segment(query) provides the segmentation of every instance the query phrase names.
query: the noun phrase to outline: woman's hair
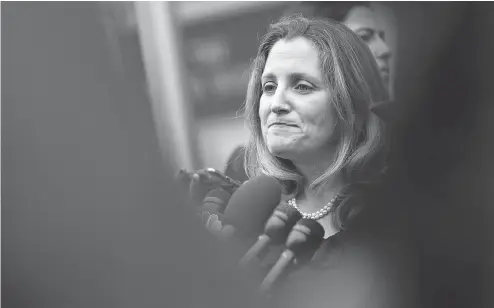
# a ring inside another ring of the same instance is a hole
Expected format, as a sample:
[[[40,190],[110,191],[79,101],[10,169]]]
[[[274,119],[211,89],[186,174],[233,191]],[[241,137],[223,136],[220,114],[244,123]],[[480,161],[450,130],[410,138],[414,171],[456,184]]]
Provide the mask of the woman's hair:
[[[288,8],[283,14],[287,16],[295,14],[301,14],[306,17],[323,18],[327,18],[332,19],[339,22],[344,22],[347,16],[351,9],[361,6],[366,7],[371,7],[371,3],[364,1],[346,1],[342,2],[334,1],[329,2],[327,1],[298,1],[296,2],[291,2]]]
[[[245,168],[250,177],[263,174],[275,177],[285,186],[287,194],[296,194],[299,188],[306,183],[291,161],[274,156],[269,152],[262,134],[259,113],[259,105],[262,92],[261,85],[261,76],[271,49],[279,40],[289,40],[299,37],[303,37],[311,41],[318,51],[320,67],[327,85],[331,90],[331,98],[328,104],[332,104],[337,120],[335,132],[338,136],[336,142],[336,152],[330,166],[309,187],[319,188],[337,174],[343,173],[347,184],[361,183],[368,181],[382,170],[383,166],[381,156],[384,140],[384,126],[377,116],[370,112],[370,104],[386,101],[388,97],[373,56],[364,42],[355,34],[345,26],[335,21],[318,19],[309,19],[299,15],[291,15],[270,26],[268,32],[262,39],[252,69],[245,104],[245,114],[251,134],[246,150]]]

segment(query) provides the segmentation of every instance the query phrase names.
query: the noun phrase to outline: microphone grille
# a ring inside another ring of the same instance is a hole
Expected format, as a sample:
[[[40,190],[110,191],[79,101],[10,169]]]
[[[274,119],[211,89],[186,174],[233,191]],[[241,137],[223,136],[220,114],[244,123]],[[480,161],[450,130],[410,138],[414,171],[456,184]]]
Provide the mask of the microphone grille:
[[[222,212],[225,208],[231,196],[228,192],[221,188],[217,188],[209,192],[206,196],[203,201],[203,206],[208,207],[212,207],[211,206],[219,208],[217,209]]]
[[[286,223],[289,224],[293,225],[302,218],[302,216],[299,211],[292,206],[285,202],[283,202],[276,208],[274,213],[278,212],[283,214],[286,215]]]
[[[288,235],[293,227],[297,221],[301,219],[301,215],[298,211],[288,204],[283,203],[277,207],[272,215],[268,220],[265,227],[265,234],[269,236],[274,244],[283,244],[286,240]]]
[[[225,224],[231,224],[239,230],[247,235],[252,235],[256,236],[263,233],[265,224],[267,220],[271,215],[276,206],[280,203],[282,188],[276,179],[266,176],[260,176],[251,179],[239,187],[232,196],[225,211]]]
[[[319,248],[320,245],[324,239],[325,231],[321,224],[314,220],[310,219],[300,219],[294,227],[291,232],[288,236],[286,244],[286,247],[291,250],[297,255],[303,254],[308,251],[314,251]]]

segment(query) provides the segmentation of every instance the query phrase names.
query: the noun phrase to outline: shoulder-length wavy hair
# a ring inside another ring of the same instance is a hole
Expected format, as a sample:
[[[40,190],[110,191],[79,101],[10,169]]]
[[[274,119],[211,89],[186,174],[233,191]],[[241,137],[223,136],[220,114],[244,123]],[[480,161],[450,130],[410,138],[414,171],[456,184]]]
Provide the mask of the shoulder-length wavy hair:
[[[328,104],[332,104],[337,118],[336,131],[338,135],[335,155],[329,167],[313,183],[309,183],[311,188],[320,187],[337,174],[343,173],[347,184],[367,182],[383,168],[382,152],[384,143],[384,126],[380,119],[369,110],[372,104],[388,100],[387,92],[382,82],[376,62],[366,44],[346,26],[331,20],[308,18],[298,15],[290,15],[271,25],[267,33],[262,39],[252,69],[245,104],[245,114],[251,134],[246,150],[245,168],[250,177],[263,174],[275,177],[284,184],[287,194],[296,193],[305,182],[302,176],[295,168],[291,161],[274,156],[268,150],[262,134],[259,113],[260,98],[262,93],[261,78],[268,56],[275,43],[281,40],[289,40],[299,37],[303,37],[311,41],[318,51],[320,67],[327,85],[331,90],[331,98]]]

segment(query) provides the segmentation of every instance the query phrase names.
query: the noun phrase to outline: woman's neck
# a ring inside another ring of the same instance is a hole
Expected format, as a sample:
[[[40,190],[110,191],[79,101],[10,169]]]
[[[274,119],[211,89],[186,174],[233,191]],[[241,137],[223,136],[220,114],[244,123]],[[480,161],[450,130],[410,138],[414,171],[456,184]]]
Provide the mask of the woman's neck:
[[[320,149],[320,150],[305,154],[297,157],[293,157],[291,160],[294,165],[299,173],[303,176],[306,184],[309,185],[322,175],[331,165],[335,157],[337,150],[333,145],[328,145],[325,147]]]
[[[319,210],[338,194],[341,192],[345,184],[342,174],[337,174],[321,185],[316,188],[310,187],[312,183],[324,173],[328,166],[324,165],[319,166],[312,164],[310,165],[298,165],[297,170],[303,175],[304,179],[303,186],[298,189],[297,198],[306,200],[309,204],[305,204],[305,209],[303,210],[310,212]]]
[[[326,171],[330,165],[327,158],[322,160],[311,159],[311,163],[293,162],[298,171],[304,178],[304,186],[300,187],[297,198],[297,203],[301,211],[308,213],[313,213],[321,209],[325,206],[339,194],[340,194],[345,184],[343,173],[337,174],[316,189],[310,188],[310,185]],[[325,233],[325,239],[337,232],[337,228],[333,224],[333,220],[330,214],[317,221],[323,226]]]
[[[300,188],[296,201],[300,211],[307,213],[314,213],[322,209],[331,202],[339,195],[344,187],[343,175],[339,174],[333,177],[328,181],[316,189],[310,188],[310,184],[321,175],[326,168],[321,169],[313,168],[315,169],[306,168],[304,174],[307,174],[305,184],[304,186]],[[330,214],[317,220],[323,226],[325,233],[324,238],[326,239],[339,231],[334,224],[332,214]],[[314,172],[308,173],[311,169]]]
[[[302,161],[293,162],[298,172],[303,176],[305,183],[304,188],[308,188],[310,184],[320,177],[331,165],[331,160],[328,160],[326,156],[322,159],[318,160],[313,158],[309,160],[311,162],[300,162]],[[342,180],[342,175],[337,175],[323,186],[326,187],[321,187],[321,191],[326,190],[325,188],[330,188],[339,185]]]
[[[329,164],[325,163],[321,163],[317,164],[314,163],[310,164],[296,164],[297,171],[304,177],[305,182],[307,186],[314,182],[316,179],[320,177],[329,166]]]

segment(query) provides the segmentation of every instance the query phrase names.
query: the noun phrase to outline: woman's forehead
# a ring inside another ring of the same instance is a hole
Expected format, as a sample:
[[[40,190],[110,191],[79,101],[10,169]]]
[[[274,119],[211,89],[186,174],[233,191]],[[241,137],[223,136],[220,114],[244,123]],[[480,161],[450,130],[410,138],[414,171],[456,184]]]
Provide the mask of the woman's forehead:
[[[314,44],[308,39],[304,37],[298,37],[287,40],[288,39],[282,39],[276,42],[271,49],[270,56],[274,55],[284,57],[310,57],[317,56],[317,50]]]
[[[364,29],[369,29],[374,30],[378,29],[379,25],[377,22],[377,17],[375,12],[372,8],[364,6],[354,6],[348,13],[345,19],[344,24],[350,29],[355,32]]]
[[[269,75],[290,74],[298,73],[301,74],[313,75],[315,77],[320,77],[321,75],[319,63],[319,58],[317,49],[311,41],[302,37],[301,37],[290,40],[280,40],[273,46],[270,52],[262,75],[265,77]]]

